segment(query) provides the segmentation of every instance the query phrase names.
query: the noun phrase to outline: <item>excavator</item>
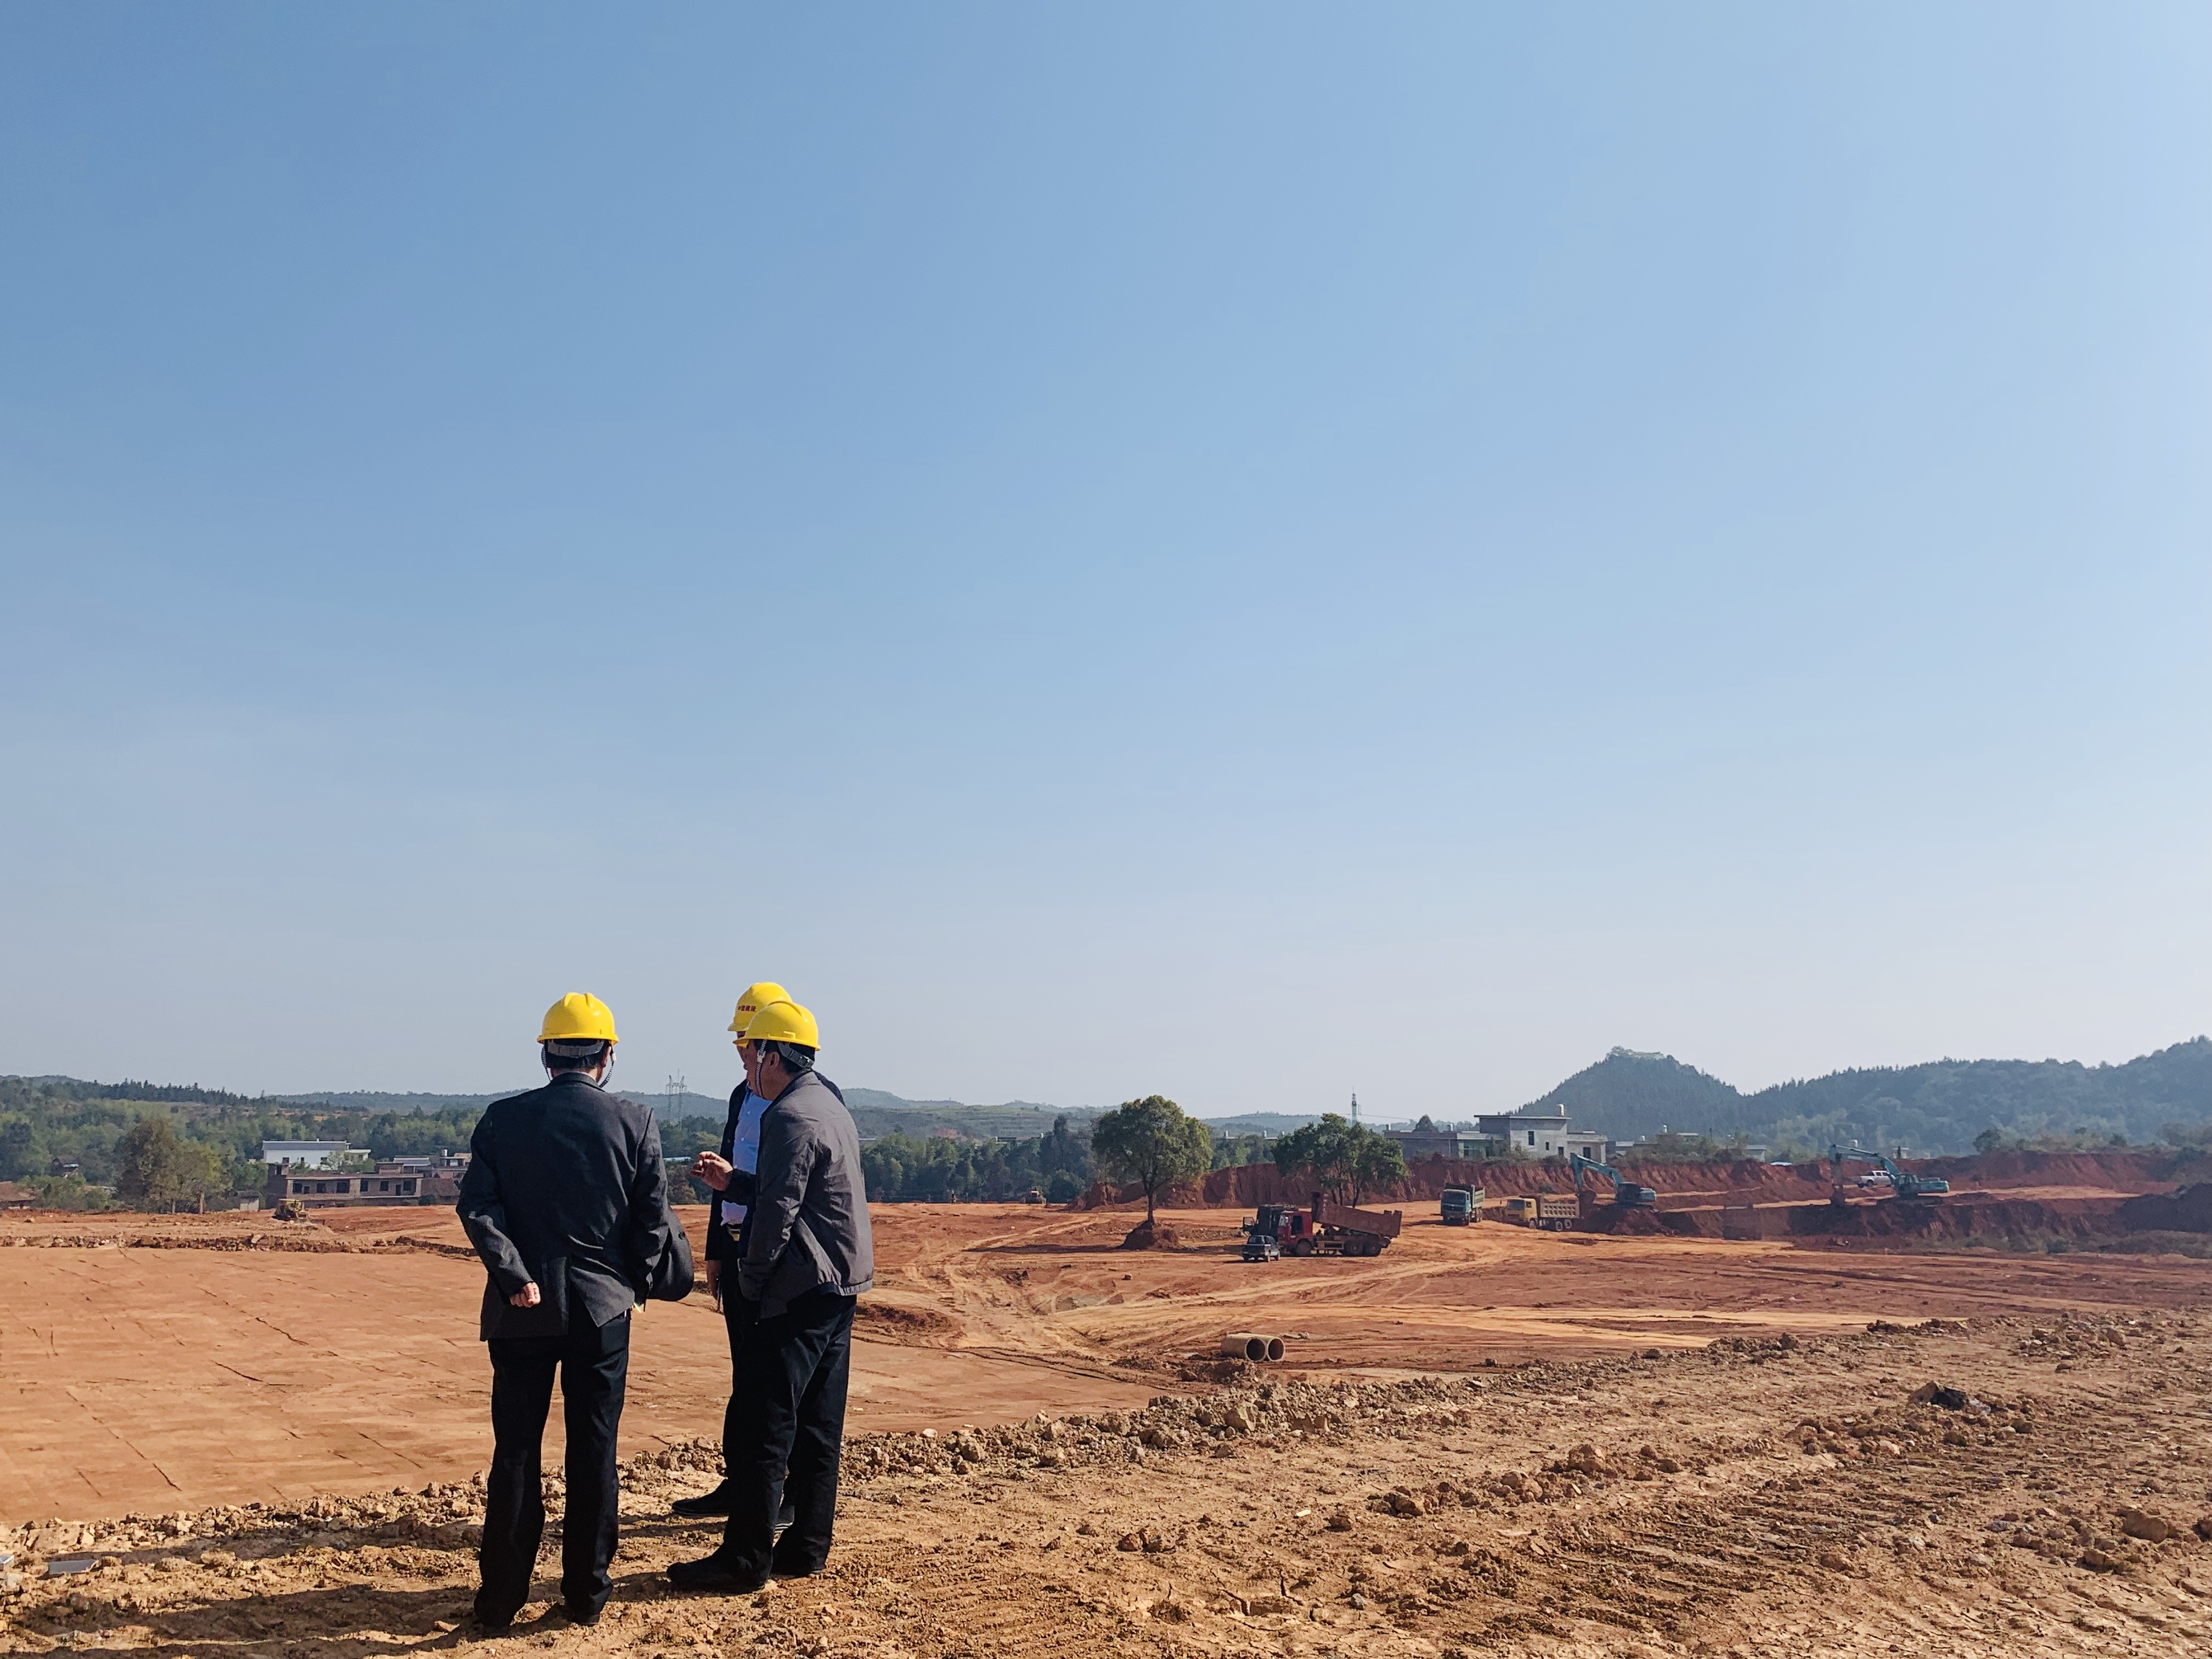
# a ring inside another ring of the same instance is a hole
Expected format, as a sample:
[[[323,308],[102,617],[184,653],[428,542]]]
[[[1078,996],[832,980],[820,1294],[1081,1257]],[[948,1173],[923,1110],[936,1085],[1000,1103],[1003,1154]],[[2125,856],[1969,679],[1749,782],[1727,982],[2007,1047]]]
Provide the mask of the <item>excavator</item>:
[[[1578,1152],[1571,1152],[1570,1161],[1578,1198],[1583,1191],[1583,1181],[1585,1171],[1605,1177],[1613,1182],[1612,1205],[1618,1207],[1656,1208],[1656,1194],[1655,1189],[1627,1180],[1612,1167]]]
[[[1914,1175],[1902,1170],[1878,1151],[1831,1146],[1829,1157],[1835,1183],[1832,1203],[1840,1205],[1845,1202],[1843,1173],[1845,1162],[1857,1162],[1875,1165],[1888,1176],[1887,1183],[1899,1200],[1919,1200],[1948,1194],[1951,1189],[1947,1178]]]

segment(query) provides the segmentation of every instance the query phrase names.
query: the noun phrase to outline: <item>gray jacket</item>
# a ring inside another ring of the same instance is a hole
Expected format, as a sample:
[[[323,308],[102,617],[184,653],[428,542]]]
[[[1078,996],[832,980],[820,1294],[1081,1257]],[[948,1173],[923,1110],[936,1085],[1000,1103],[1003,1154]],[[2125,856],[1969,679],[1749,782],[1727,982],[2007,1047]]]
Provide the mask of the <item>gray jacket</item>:
[[[760,1302],[760,1317],[776,1318],[800,1297],[824,1289],[851,1297],[872,1287],[873,1267],[872,1231],[866,1201],[857,1130],[845,1105],[823,1079],[810,1071],[791,1083],[769,1107],[763,1118],[747,1248],[738,1267],[738,1291],[746,1300]]]

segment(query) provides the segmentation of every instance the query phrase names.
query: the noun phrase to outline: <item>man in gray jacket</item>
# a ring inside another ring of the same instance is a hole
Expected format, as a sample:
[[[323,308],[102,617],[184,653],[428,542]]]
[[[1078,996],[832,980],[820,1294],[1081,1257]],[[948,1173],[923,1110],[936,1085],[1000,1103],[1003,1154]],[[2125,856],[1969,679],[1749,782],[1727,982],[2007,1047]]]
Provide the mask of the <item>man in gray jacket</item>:
[[[764,1115],[745,1245],[733,1290],[751,1327],[743,1344],[731,1417],[738,1431],[726,1450],[730,1510],[722,1546],[708,1557],[672,1565],[668,1576],[676,1587],[745,1595],[775,1577],[804,1577],[823,1570],[831,1547],[855,1298],[872,1282],[872,1247],[856,1128],[841,1098],[814,1071],[819,1030],[811,1012],[787,1000],[763,1005],[748,1025],[745,1038],[757,1054],[761,1092],[770,1103]],[[787,1497],[794,1517],[779,1541],[775,1523]]]

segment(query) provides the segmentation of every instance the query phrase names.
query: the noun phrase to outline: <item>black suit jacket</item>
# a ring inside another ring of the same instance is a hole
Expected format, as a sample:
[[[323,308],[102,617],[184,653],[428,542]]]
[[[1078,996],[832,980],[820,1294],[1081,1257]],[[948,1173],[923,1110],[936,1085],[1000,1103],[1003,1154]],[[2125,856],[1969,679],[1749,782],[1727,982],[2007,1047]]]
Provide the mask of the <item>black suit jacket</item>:
[[[479,1327],[483,1339],[567,1334],[571,1328],[597,1328],[628,1313],[679,1257],[684,1283],[691,1274],[689,1242],[671,1212],[661,1143],[649,1109],[602,1090],[581,1073],[564,1073],[541,1088],[488,1107],[471,1139],[471,1163],[462,1182],[457,1211],[489,1275]],[[540,1306],[517,1310],[507,1299],[534,1280],[540,1287]]]

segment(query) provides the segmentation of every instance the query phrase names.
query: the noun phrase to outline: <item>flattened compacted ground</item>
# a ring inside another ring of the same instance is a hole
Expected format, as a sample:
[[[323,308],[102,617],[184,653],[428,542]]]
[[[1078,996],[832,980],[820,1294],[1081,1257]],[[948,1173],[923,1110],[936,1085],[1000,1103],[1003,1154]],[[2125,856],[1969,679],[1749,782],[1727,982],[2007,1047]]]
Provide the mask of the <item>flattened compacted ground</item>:
[[[1127,1214],[905,1206],[877,1211],[882,1267],[867,1351],[833,1571],[744,1599],[671,1597],[659,1571],[713,1539],[669,1517],[668,1499],[711,1484],[724,1364],[719,1322],[705,1303],[650,1310],[637,1336],[617,1601],[596,1630],[568,1628],[541,1601],[502,1642],[599,1653],[1019,1654],[1081,1645],[1168,1654],[2103,1653],[2203,1654],[2212,1634],[2212,1284],[2197,1261],[2100,1256],[1877,1255],[1692,1239],[1587,1237],[1418,1224],[1379,1259],[1242,1264],[1229,1253],[1231,1214],[1177,1213],[1182,1252],[1118,1251]],[[8,1218],[0,1268],[0,1645],[295,1659],[477,1644],[465,1624],[486,1437],[475,1271],[436,1212],[386,1212],[289,1231],[226,1218],[100,1224]],[[1255,1371],[1206,1357],[1224,1330],[1291,1333],[1290,1363]],[[76,1467],[147,1482],[126,1498],[92,1492]],[[214,1497],[178,1492],[171,1468],[197,1472]]]
[[[535,1602],[512,1632],[489,1637],[465,1624],[478,1487],[25,1530],[13,1541],[33,1572],[74,1551],[88,1571],[29,1580],[8,1604],[0,1645],[21,1652],[64,1647],[277,1659],[526,1644],[572,1654],[1020,1655],[1082,1649],[1167,1655],[1741,1654],[2202,1654],[2212,1639],[2212,1547],[2198,1535],[2212,1476],[2212,1322],[2196,1316],[2094,1314],[2042,1322],[2016,1317],[1813,1340],[1729,1338],[1704,1350],[1391,1379],[1258,1376],[1127,1413],[1031,1421],[996,1430],[855,1438],[832,1571],[747,1597],[677,1597],[659,1569],[711,1546],[712,1534],[669,1519],[666,1502],[714,1479],[711,1449],[673,1447],[630,1466],[617,1598],[598,1628],[571,1628],[553,1611],[552,1552]]]
[[[1541,1233],[1495,1223],[1450,1228],[1421,1217],[1379,1258],[1238,1261],[1233,1211],[1171,1212],[1186,1249],[1134,1253],[1117,1248],[1134,1216],[1010,1206],[878,1206],[878,1291],[864,1300],[853,1404],[856,1428],[889,1430],[1008,1421],[1037,1413],[1125,1409],[1188,1379],[1186,1360],[1237,1329],[1287,1335],[1293,1362],[1312,1368],[1432,1368],[1699,1346],[1722,1334],[1817,1336],[1869,1323],[2075,1306],[2174,1306],[2203,1294],[2203,1264],[2172,1258],[1988,1254],[1889,1255],[1686,1238]],[[328,1210],[304,1226],[257,1217],[0,1217],[0,1521],[30,1514],[111,1518],[128,1511],[329,1494],[465,1478],[489,1458],[488,1372],[475,1328],[482,1274],[450,1210]],[[639,1316],[623,1449],[635,1455],[689,1439],[718,1422],[728,1372],[722,1323],[702,1293]]]

